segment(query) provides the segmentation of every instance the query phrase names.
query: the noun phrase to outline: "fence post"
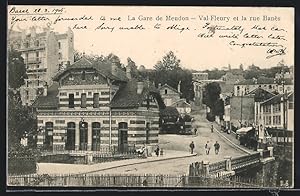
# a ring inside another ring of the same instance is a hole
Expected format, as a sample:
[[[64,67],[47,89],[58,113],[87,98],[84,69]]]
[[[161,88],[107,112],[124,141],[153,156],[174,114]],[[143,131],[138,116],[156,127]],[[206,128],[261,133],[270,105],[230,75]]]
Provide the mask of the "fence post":
[[[224,157],[225,159],[225,170],[228,171],[232,171],[231,160],[232,157],[230,156],[226,156]]]
[[[260,154],[260,158],[263,158],[263,149],[257,149],[257,150]]]
[[[203,173],[205,177],[208,177],[209,175],[209,161],[203,161]]]
[[[273,151],[274,147],[267,147],[267,148],[270,152],[270,157],[273,157]]]
[[[86,158],[85,156],[86,160],[86,164],[92,164],[93,160],[93,153],[91,152],[87,152],[86,156],[85,154]]]

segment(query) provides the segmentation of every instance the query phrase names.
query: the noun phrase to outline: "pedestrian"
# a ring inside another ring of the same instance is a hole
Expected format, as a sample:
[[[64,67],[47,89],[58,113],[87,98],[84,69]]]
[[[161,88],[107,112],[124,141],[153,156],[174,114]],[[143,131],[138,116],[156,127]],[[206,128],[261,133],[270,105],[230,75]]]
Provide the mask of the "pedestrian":
[[[211,131],[213,134],[213,129],[214,129],[212,124],[211,127]]]
[[[197,135],[197,128],[194,129],[195,135]]]
[[[155,154],[157,155],[158,158],[160,150],[160,149],[158,145],[157,146],[155,150]]]
[[[192,141],[190,144],[191,154],[193,154],[193,149],[194,151],[195,145],[193,141]]]
[[[208,140],[205,146],[206,151],[206,155],[210,155],[209,154],[211,148],[211,144],[209,142]]]
[[[216,143],[214,144],[215,150],[215,154],[217,155],[219,153],[220,145],[216,140]]]

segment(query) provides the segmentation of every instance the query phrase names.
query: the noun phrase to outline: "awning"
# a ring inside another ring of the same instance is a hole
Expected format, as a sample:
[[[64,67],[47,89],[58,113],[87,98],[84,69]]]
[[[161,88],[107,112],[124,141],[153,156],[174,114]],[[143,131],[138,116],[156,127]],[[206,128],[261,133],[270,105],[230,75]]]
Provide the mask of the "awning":
[[[243,127],[239,129],[235,132],[238,134],[244,134],[248,132],[254,128],[252,127]]]

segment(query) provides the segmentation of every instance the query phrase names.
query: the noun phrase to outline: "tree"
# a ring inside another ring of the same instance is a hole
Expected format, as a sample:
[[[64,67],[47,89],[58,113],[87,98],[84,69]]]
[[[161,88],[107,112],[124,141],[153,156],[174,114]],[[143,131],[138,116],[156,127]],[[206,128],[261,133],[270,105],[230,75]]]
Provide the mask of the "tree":
[[[120,59],[118,56],[112,53],[111,53],[106,57],[104,58],[104,62],[105,61],[109,63],[115,63],[117,67],[120,67],[118,68],[123,69],[122,66]]]
[[[23,106],[21,100],[19,91],[11,90],[11,88],[8,92],[8,119],[7,117],[8,123],[8,143],[9,147],[12,147],[17,145],[21,143],[20,142],[21,138],[23,138],[27,135],[36,135],[37,127],[37,120],[35,114],[33,113],[31,108],[27,106]]]
[[[207,83],[209,84],[205,85],[203,93],[203,104],[204,104],[210,108],[210,112],[207,114],[207,118],[209,121],[213,121],[215,120],[215,116],[220,116],[222,119],[222,117],[224,114],[224,102],[220,98],[221,89],[219,83],[215,82],[211,82],[213,83]]]
[[[153,67],[157,70],[175,70],[179,68],[180,68],[180,61],[175,55],[172,51],[169,51],[162,59],[162,61],[158,61],[156,65]]]
[[[25,83],[24,79],[27,78],[26,71],[26,69],[23,57],[22,57],[20,52],[17,52],[16,50],[12,50],[8,52],[8,82],[9,88],[16,89],[20,88],[21,86],[25,84]]]

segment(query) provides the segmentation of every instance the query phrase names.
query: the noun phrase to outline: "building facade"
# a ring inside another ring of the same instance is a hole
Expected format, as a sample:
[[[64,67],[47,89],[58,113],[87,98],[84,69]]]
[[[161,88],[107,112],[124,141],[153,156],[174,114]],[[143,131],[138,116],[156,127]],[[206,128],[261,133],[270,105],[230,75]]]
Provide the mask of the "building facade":
[[[192,113],[191,112],[191,104],[187,103],[184,99],[180,99],[180,100],[172,104],[171,106],[176,108],[180,115],[184,115]]]
[[[58,70],[64,67],[68,64],[72,64],[74,61],[74,36],[72,30],[69,28],[66,32],[62,34],[56,33],[52,31],[48,28],[44,28],[41,32],[37,32],[37,27],[30,27],[29,30],[22,30],[22,32],[15,31],[11,31],[9,35],[9,44],[10,48],[21,52],[26,67],[27,79],[25,79],[25,84],[20,88],[22,103],[25,105],[31,105],[34,101],[38,95],[42,93],[46,85],[51,85],[53,76],[58,72]]]
[[[161,84],[159,84],[159,89],[158,87],[161,96],[166,106],[170,106],[176,102],[180,100],[180,83],[179,81],[178,88],[179,89],[176,89],[167,84],[165,84],[161,86]]]
[[[260,114],[261,124],[266,128],[272,128],[285,129],[293,131],[294,129],[294,93],[290,93],[285,95],[284,94],[280,94],[273,97],[260,104]]]
[[[158,143],[159,123],[159,105],[158,101],[159,91],[149,83],[145,82],[141,82],[127,77],[125,72],[121,70],[114,64],[100,64],[88,61],[84,56],[83,58],[59,73],[54,78],[54,84],[48,90],[46,96],[40,96],[33,105],[37,110],[38,126],[40,130],[37,145],[48,150],[69,150],[98,151],[103,147],[115,147],[120,151],[125,151],[130,147],[134,146],[149,145],[155,145]]]

